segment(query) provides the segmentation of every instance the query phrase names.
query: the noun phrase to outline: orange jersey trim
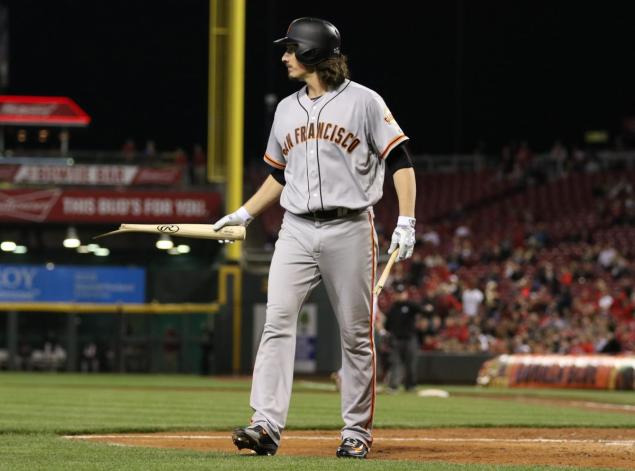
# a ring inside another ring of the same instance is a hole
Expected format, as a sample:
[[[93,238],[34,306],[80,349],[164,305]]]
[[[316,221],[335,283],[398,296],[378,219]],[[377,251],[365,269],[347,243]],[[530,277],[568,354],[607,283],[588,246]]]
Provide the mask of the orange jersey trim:
[[[408,138],[405,134],[401,134],[395,138],[391,141],[380,155],[380,159],[384,159],[393,148],[397,145],[405,140],[409,139]]]
[[[264,160],[270,165],[278,169],[285,169],[286,165],[278,162],[265,153],[264,156]]]
[[[365,428],[371,428],[373,423],[374,418],[376,395],[376,362],[374,340],[374,305],[374,291],[376,271],[376,254],[373,218],[372,212],[368,212],[370,227],[370,233],[372,257],[371,276],[371,282],[370,289],[371,293],[370,302],[370,341],[372,361],[372,382],[371,386],[372,390],[371,405],[370,416]],[[371,446],[372,442],[367,445]]]

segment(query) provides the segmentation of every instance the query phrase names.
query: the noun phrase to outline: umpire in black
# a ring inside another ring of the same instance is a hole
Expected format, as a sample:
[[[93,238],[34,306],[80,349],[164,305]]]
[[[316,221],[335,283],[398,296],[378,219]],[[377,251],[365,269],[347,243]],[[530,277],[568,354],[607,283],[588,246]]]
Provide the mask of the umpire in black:
[[[386,316],[385,329],[390,333],[392,354],[391,361],[391,369],[389,381],[389,390],[397,392],[400,382],[401,378],[406,391],[412,390],[416,383],[416,360],[419,349],[417,330],[421,317],[421,309],[419,305],[409,300],[407,288],[404,284],[397,284],[394,288],[396,297]]]

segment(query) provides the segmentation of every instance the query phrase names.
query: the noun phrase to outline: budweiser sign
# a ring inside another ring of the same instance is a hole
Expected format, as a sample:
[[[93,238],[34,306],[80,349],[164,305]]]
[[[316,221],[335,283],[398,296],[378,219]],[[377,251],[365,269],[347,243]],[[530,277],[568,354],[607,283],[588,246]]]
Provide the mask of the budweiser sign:
[[[27,190],[12,190],[0,191],[0,220],[9,221],[53,222],[156,222],[165,221],[186,223],[207,222],[220,216],[221,196],[216,192],[175,192],[171,193],[146,191],[142,192],[86,191],[53,189],[33,191]]]
[[[54,104],[44,104],[40,105],[34,104],[25,104],[5,103],[0,105],[0,114],[9,115],[37,116],[46,117],[51,116],[58,106]]]
[[[178,167],[164,167],[160,168],[146,167],[138,167],[132,182],[133,185],[172,185],[177,183],[181,180],[182,174],[182,169]]]
[[[73,100],[67,97],[18,96],[0,95],[0,124],[43,126],[85,126],[89,124],[91,119]]]
[[[40,222],[44,221],[50,213],[52,208],[58,201],[61,194],[61,190],[50,190],[10,193],[6,191],[0,191],[0,219],[13,219]]]
[[[7,171],[3,171],[4,166],[0,166],[0,181],[12,182],[17,184],[80,185],[99,185],[110,186],[121,185],[125,186],[134,185],[174,185],[181,181],[182,171],[180,167],[142,167],[131,165],[84,165],[80,164],[71,166],[59,165],[12,165]]]

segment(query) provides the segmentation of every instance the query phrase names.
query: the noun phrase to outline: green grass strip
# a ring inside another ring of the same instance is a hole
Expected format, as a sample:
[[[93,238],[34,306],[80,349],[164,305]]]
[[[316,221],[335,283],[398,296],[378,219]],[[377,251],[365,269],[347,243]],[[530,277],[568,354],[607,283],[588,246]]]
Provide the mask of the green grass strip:
[[[174,430],[227,430],[247,423],[251,414],[248,388],[237,390],[205,389],[123,388],[96,387],[84,388],[50,385],[48,379],[39,388],[27,383],[21,386],[0,384],[0,433],[16,432],[97,433]],[[532,404],[486,397],[421,398],[414,394],[378,395],[376,406],[376,426],[388,428],[469,427],[503,426],[520,427],[635,427],[635,414],[616,411],[601,411],[547,404]],[[337,429],[341,427],[339,394],[335,392],[307,392],[300,390],[294,392],[288,422],[288,429]],[[90,379],[104,380],[98,376],[87,376],[83,381],[90,385]]]

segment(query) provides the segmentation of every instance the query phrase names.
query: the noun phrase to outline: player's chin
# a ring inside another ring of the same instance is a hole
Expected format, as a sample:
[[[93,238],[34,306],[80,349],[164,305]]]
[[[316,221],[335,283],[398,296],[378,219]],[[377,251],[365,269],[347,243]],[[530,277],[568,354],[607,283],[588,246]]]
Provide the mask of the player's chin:
[[[302,75],[302,72],[298,70],[293,68],[289,68],[287,71],[288,73],[288,77],[292,79],[300,79]]]

